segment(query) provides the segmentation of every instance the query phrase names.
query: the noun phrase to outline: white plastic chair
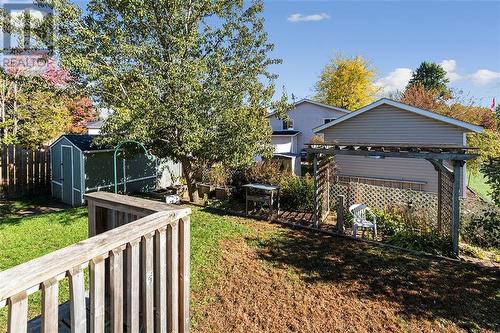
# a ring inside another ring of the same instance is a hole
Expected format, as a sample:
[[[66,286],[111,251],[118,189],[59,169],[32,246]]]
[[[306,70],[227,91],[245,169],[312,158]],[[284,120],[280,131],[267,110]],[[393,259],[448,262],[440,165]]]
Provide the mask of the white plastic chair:
[[[349,207],[349,211],[353,217],[353,225],[352,227],[353,231],[353,235],[356,239],[359,226],[362,228],[363,236],[364,238],[364,233],[366,229],[372,229],[373,233],[373,238],[376,239],[377,233],[376,217],[372,212],[366,205],[362,204],[354,204]],[[370,222],[367,218],[367,212],[372,216],[372,220]]]

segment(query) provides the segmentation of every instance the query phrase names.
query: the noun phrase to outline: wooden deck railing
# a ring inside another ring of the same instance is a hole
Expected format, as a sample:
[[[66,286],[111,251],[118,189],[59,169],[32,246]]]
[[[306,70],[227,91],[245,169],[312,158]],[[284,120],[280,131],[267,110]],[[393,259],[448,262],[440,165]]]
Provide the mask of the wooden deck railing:
[[[26,332],[28,317],[28,295],[41,289],[42,332],[58,332],[58,289],[61,279],[69,279],[71,332],[86,332],[88,325],[91,332],[105,332],[105,322],[110,322],[111,332],[140,332],[187,332],[189,328],[189,262],[190,232],[189,209],[175,208],[166,204],[108,193],[94,193],[87,196],[89,207],[89,228],[93,237],[4,271],[0,273],[0,308],[8,305],[8,332]],[[90,321],[87,323],[86,297],[84,271],[89,266]]]

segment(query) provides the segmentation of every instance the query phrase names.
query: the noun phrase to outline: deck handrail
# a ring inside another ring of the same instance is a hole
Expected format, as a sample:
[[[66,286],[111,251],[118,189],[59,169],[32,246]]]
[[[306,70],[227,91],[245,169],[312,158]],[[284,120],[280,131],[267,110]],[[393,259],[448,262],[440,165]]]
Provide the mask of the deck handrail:
[[[105,325],[106,292],[110,293],[112,332],[122,332],[124,323],[130,331],[138,332],[140,323],[148,331],[188,332],[189,326],[188,320],[189,270],[189,221],[190,209],[179,208],[166,211],[159,211],[27,262],[0,272],[0,308],[9,305],[9,332],[26,332],[27,324],[28,295],[40,290],[42,291],[42,332],[57,331],[58,285],[60,280],[68,277],[70,284],[70,303],[72,332],[86,332],[85,288],[83,268],[89,267],[90,287],[90,327],[92,332],[103,332]],[[113,200],[118,208],[115,212],[139,207],[124,206],[124,202],[138,203],[127,196],[100,194],[98,195],[108,206],[113,207]],[[139,203],[144,204],[148,201],[155,208],[165,207],[148,200],[140,199]],[[109,265],[109,283],[105,279],[105,271]],[[122,285],[125,274],[126,286]],[[127,312],[123,313],[124,302]],[[139,310],[139,304],[144,305]]]

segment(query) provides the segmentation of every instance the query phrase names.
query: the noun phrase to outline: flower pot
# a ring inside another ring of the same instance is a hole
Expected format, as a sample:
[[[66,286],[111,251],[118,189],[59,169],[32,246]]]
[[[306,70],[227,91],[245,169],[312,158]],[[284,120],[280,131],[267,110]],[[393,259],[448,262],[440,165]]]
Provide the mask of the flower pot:
[[[215,198],[219,200],[223,200],[228,198],[230,197],[232,192],[233,192],[233,188],[231,187],[216,187],[215,190]]]
[[[197,186],[199,198],[201,199],[205,198],[205,194],[208,199],[210,199],[213,195],[214,188],[212,185],[208,184],[199,183]]]

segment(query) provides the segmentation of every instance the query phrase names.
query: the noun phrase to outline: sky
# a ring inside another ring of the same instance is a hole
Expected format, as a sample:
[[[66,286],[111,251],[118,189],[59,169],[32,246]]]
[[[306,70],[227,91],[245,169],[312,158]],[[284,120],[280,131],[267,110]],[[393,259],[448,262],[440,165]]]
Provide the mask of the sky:
[[[297,99],[314,97],[314,88],[322,69],[337,52],[351,57],[361,55],[370,62],[377,72],[375,83],[381,89],[380,98],[405,88],[413,70],[424,60],[441,64],[446,71],[450,82],[449,86],[460,94],[463,101],[473,98],[476,104],[489,107],[494,97],[500,105],[500,0],[488,1],[437,0],[417,1],[396,1],[378,0],[358,1],[264,0],[265,29],[269,35],[269,39],[276,47],[270,56],[284,60],[282,64],[272,66],[271,71],[279,75],[277,82],[277,97],[281,96],[281,87],[284,87],[289,96],[294,95]],[[84,9],[89,0],[72,0]],[[2,0],[3,3],[17,3],[31,0]]]
[[[362,55],[377,69],[376,83],[382,90],[382,95],[388,95],[394,91],[404,89],[414,69],[424,60],[441,64],[446,71],[452,88],[462,92],[461,96],[465,99],[474,98],[477,104],[490,107],[493,97],[500,103],[500,1],[265,1],[264,14],[269,40],[276,45],[272,56],[283,59],[283,63],[272,68],[274,73],[278,74],[277,87],[285,86],[287,93],[296,95],[296,99],[314,97],[314,86],[322,69],[337,52],[350,56]]]

